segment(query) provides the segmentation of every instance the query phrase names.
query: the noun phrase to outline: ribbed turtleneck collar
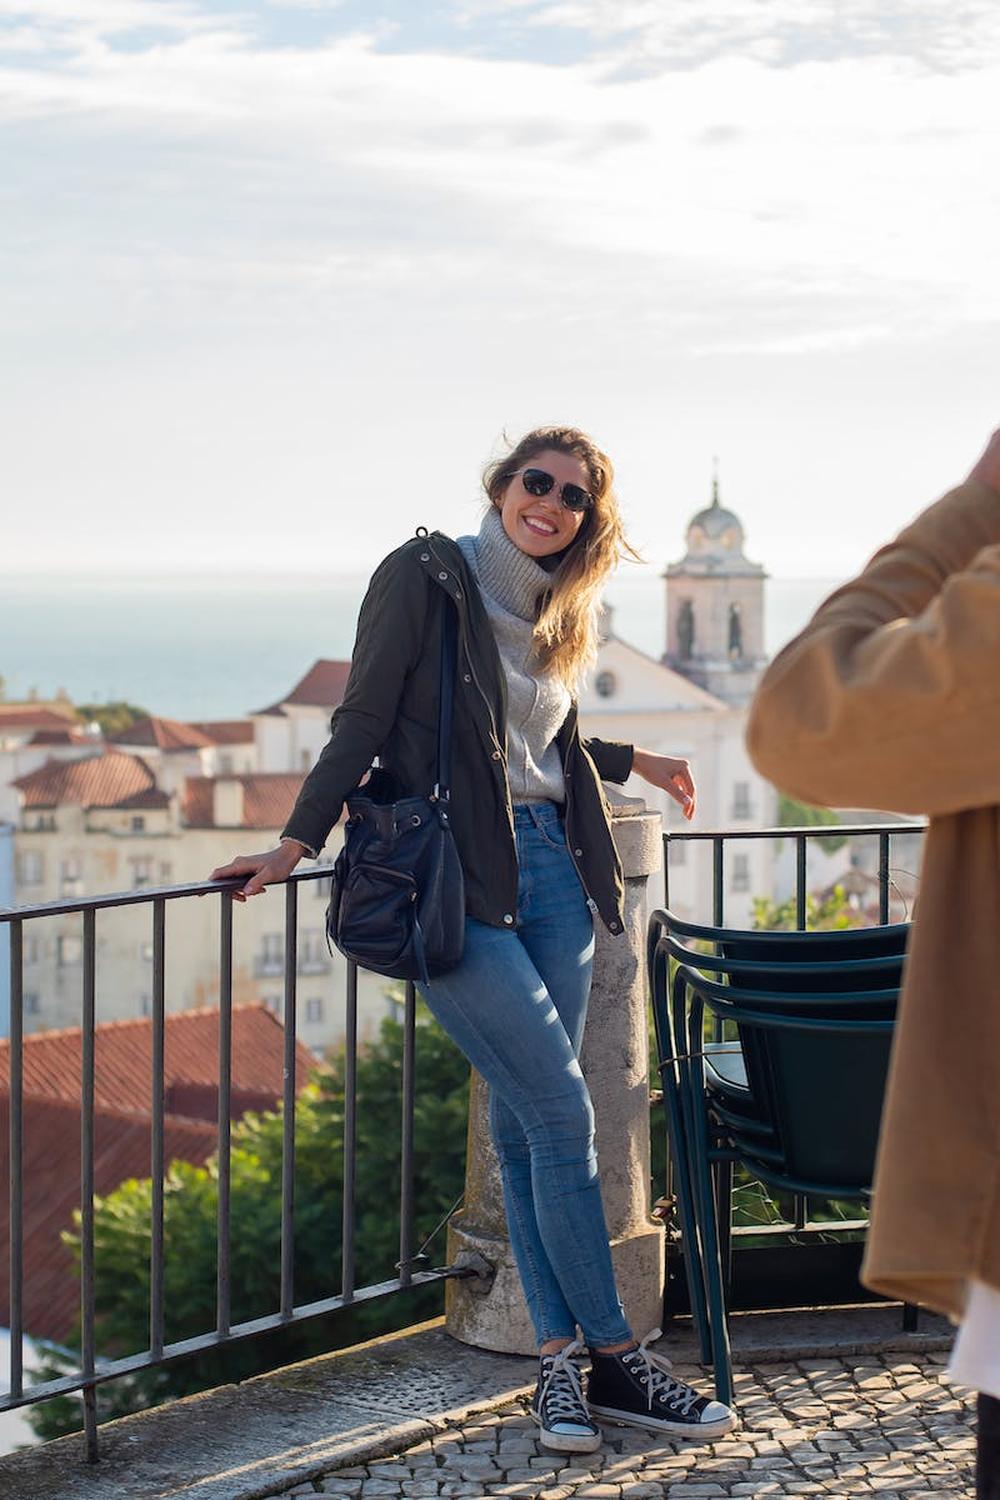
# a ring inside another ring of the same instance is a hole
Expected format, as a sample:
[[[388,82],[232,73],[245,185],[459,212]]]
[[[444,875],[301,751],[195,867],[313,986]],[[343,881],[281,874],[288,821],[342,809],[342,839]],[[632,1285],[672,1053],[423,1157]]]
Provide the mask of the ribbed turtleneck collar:
[[[506,610],[524,620],[535,621],[539,597],[551,587],[551,577],[536,561],[517,547],[506,534],[498,508],[492,505],[484,516],[478,535],[471,539],[475,568],[481,588]]]

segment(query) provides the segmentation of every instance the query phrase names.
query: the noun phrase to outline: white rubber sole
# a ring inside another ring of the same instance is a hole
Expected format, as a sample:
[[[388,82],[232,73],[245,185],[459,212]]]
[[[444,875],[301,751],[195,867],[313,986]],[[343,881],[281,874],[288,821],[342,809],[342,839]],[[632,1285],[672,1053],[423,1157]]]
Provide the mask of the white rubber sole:
[[[592,1452],[601,1447],[603,1440],[602,1433],[572,1435],[549,1432],[544,1428],[538,1414],[532,1409],[530,1413],[532,1419],[540,1429],[540,1441],[542,1446],[550,1451],[571,1453],[576,1452]]]
[[[736,1414],[732,1412],[725,1418],[713,1422],[697,1423],[674,1422],[667,1420],[599,1406],[588,1402],[588,1409],[592,1417],[626,1426],[662,1432],[674,1437],[707,1440],[723,1436],[735,1430],[740,1425]]]

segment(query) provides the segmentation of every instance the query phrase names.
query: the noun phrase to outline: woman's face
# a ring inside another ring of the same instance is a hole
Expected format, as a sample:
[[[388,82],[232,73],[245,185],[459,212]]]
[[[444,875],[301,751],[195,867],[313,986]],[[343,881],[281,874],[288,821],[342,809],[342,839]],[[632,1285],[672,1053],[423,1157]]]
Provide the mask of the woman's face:
[[[589,492],[591,481],[586,465],[574,455],[552,449],[539,452],[526,461],[523,467],[542,470],[551,475],[555,482],[547,494],[540,496],[531,494],[525,489],[520,472],[508,481],[498,505],[505,533],[519,549],[534,558],[548,557],[566,548],[576,538],[587,512],[574,512],[563,505],[560,496],[563,484],[575,485]]]

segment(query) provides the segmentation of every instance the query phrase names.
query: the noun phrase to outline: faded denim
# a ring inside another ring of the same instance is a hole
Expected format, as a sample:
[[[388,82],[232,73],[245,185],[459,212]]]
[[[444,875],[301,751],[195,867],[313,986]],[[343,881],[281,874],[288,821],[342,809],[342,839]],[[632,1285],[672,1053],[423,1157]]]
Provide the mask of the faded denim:
[[[594,946],[592,914],[566,845],[560,809],[551,802],[521,804],[514,808],[519,874],[516,926],[507,931],[468,918],[465,951],[460,966],[419,989],[434,1015],[490,1086],[490,1120],[500,1162],[509,1234],[538,1342],[575,1336],[577,1324],[591,1347],[623,1343],[632,1337],[616,1288],[598,1177],[592,1105],[578,1060],[590,987]]]

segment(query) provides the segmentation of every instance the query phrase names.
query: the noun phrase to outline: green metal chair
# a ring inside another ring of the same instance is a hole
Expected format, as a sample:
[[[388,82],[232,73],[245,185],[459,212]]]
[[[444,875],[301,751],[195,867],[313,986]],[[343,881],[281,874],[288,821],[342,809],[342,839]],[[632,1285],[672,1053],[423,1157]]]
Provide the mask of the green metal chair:
[[[731,1369],[725,1306],[731,1243],[731,1195],[734,1164],[743,1163],[754,1177],[776,1190],[821,1199],[868,1199],[892,1032],[909,924],[834,932],[748,932],[700,926],[661,910],[651,917],[647,955],[678,1213],[693,1317],[705,1361],[714,1363],[719,1400],[731,1400]],[[706,1013],[736,1036],[733,1040],[704,1041]]]

